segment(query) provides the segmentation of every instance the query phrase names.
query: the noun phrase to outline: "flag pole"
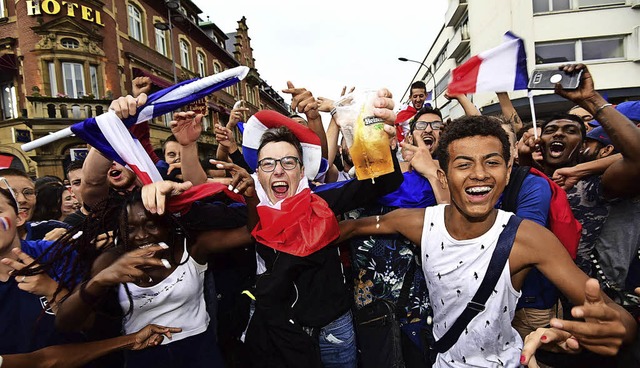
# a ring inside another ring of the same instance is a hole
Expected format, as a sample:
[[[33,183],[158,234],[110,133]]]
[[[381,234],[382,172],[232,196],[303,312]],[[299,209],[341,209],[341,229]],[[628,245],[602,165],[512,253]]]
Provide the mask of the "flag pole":
[[[534,132],[534,139],[537,140],[538,138],[536,117],[534,105],[533,94],[532,90],[528,90],[528,94],[527,94],[529,101],[532,119]]]
[[[20,147],[23,151],[27,152],[45,145],[53,142],[73,135],[73,133],[70,127],[54,132],[30,142],[24,144]]]

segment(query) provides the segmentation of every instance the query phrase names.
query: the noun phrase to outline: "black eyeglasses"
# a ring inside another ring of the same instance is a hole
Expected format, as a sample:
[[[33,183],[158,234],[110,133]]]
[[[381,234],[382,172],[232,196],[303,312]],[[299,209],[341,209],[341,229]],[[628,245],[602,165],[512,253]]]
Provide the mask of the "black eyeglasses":
[[[430,122],[424,121],[417,121],[414,126],[414,130],[426,130],[427,126],[431,126],[432,131],[433,130],[440,130],[443,126],[444,125],[442,121],[434,121]]]
[[[258,160],[258,165],[261,170],[265,172],[270,172],[274,171],[276,167],[278,162],[280,163],[284,170],[291,170],[295,169],[300,161],[297,157],[291,156],[286,156],[279,159],[269,158],[265,158],[259,161]]]

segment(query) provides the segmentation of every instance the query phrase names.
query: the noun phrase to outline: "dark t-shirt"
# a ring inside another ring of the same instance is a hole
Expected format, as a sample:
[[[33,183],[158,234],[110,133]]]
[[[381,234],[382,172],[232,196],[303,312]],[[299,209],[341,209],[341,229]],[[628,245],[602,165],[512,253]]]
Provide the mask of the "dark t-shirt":
[[[64,218],[63,222],[67,224],[72,227],[74,227],[78,225],[84,221],[86,217],[87,216],[80,211],[82,210],[78,210]]]

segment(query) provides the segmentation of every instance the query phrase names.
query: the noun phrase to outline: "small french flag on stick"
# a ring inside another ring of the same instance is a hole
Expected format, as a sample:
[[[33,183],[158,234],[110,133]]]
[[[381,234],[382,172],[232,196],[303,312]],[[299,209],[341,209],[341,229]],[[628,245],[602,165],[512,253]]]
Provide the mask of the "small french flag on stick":
[[[458,94],[482,92],[506,92],[527,89],[528,77],[526,55],[523,40],[512,33],[507,31],[504,41],[501,45],[472,57],[466,62],[453,70],[451,80],[448,86],[448,93],[453,94]]]

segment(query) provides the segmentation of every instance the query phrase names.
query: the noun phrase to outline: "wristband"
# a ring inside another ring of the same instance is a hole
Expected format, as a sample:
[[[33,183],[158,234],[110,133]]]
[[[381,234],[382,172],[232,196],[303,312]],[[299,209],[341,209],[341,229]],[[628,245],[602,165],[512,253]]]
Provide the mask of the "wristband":
[[[337,111],[335,107],[330,111],[330,115],[333,117],[336,113]]]
[[[596,109],[594,116],[595,117],[605,108],[610,106],[614,106],[610,103],[606,103]]]

